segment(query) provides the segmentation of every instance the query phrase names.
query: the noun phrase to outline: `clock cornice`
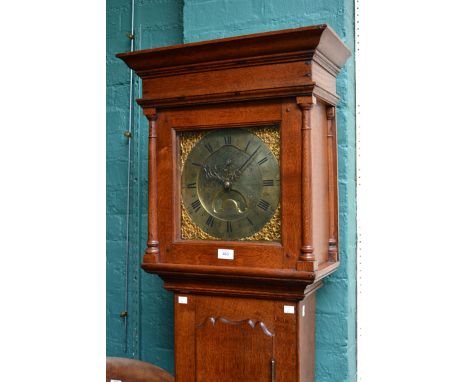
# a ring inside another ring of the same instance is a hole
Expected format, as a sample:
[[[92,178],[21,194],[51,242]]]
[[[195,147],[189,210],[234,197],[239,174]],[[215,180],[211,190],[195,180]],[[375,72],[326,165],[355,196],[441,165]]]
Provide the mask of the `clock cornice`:
[[[311,93],[329,103],[336,105],[339,99],[336,93],[336,76],[351,52],[327,24],[301,28],[199,42],[145,50],[117,55],[143,80],[142,98],[136,101],[143,107],[153,106],[160,108],[168,108],[188,105],[217,103],[307,95]],[[222,89],[214,84],[223,83]]]
[[[311,59],[316,55],[318,60],[326,61],[330,67],[335,69],[337,74],[351,54],[350,50],[340,39],[334,30],[326,24],[298,28],[218,39],[143,50],[137,52],[123,53],[116,55],[121,59],[142,78],[164,73],[175,73],[179,71],[197,71],[203,68],[208,69],[214,62],[218,67],[223,64],[229,66],[239,66],[252,65],[267,62],[281,62],[295,60]]]

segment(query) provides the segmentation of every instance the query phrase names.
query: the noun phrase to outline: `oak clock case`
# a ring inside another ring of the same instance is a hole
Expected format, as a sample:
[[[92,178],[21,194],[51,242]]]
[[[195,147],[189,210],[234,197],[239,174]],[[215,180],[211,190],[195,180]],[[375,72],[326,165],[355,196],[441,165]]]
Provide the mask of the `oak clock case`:
[[[217,129],[205,133],[189,152],[182,165],[181,190],[183,205],[194,225],[206,233],[209,238],[224,240],[245,240],[259,232],[273,217],[279,204],[280,196],[280,173],[278,160],[265,142],[255,134],[255,129]]]
[[[154,49],[117,55],[143,79],[142,99],[137,100],[148,120],[148,241],[142,264],[143,269],[162,278],[166,289],[174,293],[174,336],[175,378],[177,382],[238,382],[314,382],[315,320],[316,290],[323,285],[323,279],[339,267],[336,104],[340,101],[336,91],[336,77],[350,55],[350,51],[327,24]]]

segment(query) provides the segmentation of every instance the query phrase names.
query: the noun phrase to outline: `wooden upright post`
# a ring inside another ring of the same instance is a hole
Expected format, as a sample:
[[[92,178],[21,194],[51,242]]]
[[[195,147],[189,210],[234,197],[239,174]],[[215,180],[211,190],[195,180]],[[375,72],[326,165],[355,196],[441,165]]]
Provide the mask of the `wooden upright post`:
[[[337,195],[337,174],[336,151],[336,111],[334,106],[328,106],[326,111],[328,127],[327,131],[328,151],[328,177],[329,199],[329,229],[328,252],[329,261],[334,262],[338,261],[337,239],[338,235],[337,230],[337,202],[338,204]]]
[[[157,263],[159,260],[159,245],[157,229],[157,210],[156,206],[157,200],[157,180],[156,176],[157,166],[156,154],[157,146],[157,113],[155,108],[145,108],[144,113],[149,122],[148,162],[148,235],[147,246],[143,261],[145,263]]]
[[[312,96],[303,96],[295,98],[302,111],[302,200],[302,240],[301,253],[299,257],[299,262],[306,262],[304,270],[311,268],[310,270],[316,270],[318,266],[314,253],[313,238],[313,223],[312,190],[312,131],[310,114],[313,106],[316,102],[316,97]]]

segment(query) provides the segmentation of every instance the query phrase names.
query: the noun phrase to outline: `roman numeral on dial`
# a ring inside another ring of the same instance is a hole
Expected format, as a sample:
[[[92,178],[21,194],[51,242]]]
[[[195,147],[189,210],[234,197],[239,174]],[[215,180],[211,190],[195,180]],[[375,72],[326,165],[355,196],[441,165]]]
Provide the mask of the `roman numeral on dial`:
[[[205,148],[211,153],[213,153],[213,149],[210,143],[208,142],[209,143],[205,144]]]
[[[232,225],[231,221],[227,221],[226,228],[226,232],[228,233],[232,233]]]
[[[263,186],[273,186],[274,184],[274,180],[263,180]]]
[[[232,141],[231,138],[231,136],[224,136],[224,139],[225,145],[230,145]]]
[[[257,206],[265,211],[270,207],[270,204],[266,201],[262,199],[258,202]]]
[[[259,166],[260,165],[261,165],[268,161],[268,159],[269,158],[265,157],[263,158],[259,161],[257,162]]]
[[[187,184],[186,187],[187,188],[195,189],[196,187],[196,183],[189,183],[191,184]]]
[[[201,208],[201,204],[200,200],[197,199],[197,200],[192,203],[191,204],[192,207],[197,213],[200,208]]]
[[[210,215],[206,221],[206,223],[205,224],[210,227],[213,227],[214,221],[214,220],[213,216]]]

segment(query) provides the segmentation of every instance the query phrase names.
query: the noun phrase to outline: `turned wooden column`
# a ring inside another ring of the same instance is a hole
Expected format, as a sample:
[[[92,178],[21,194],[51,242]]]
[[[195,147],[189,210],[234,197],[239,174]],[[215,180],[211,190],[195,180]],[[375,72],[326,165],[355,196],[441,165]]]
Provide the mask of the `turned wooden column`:
[[[155,108],[145,108],[144,113],[149,122],[148,158],[148,235],[147,246],[143,260],[144,263],[157,263],[159,260],[159,244],[157,230],[157,181],[156,177],[157,165],[156,155],[157,147],[157,113]]]
[[[337,214],[337,206],[338,202],[337,195],[337,174],[336,151],[337,150],[336,143],[336,110],[334,106],[328,106],[326,111],[327,119],[327,123],[328,163],[328,177],[329,199],[329,229],[328,252],[329,261],[334,262],[338,261],[337,239],[338,237],[337,229],[338,225]]]
[[[312,143],[311,110],[316,101],[315,96],[307,96],[297,97],[296,101],[302,112],[302,163],[301,167],[302,175],[302,241],[301,252],[299,258],[299,268],[302,270],[317,270],[317,261],[314,253],[313,236],[312,178]]]

